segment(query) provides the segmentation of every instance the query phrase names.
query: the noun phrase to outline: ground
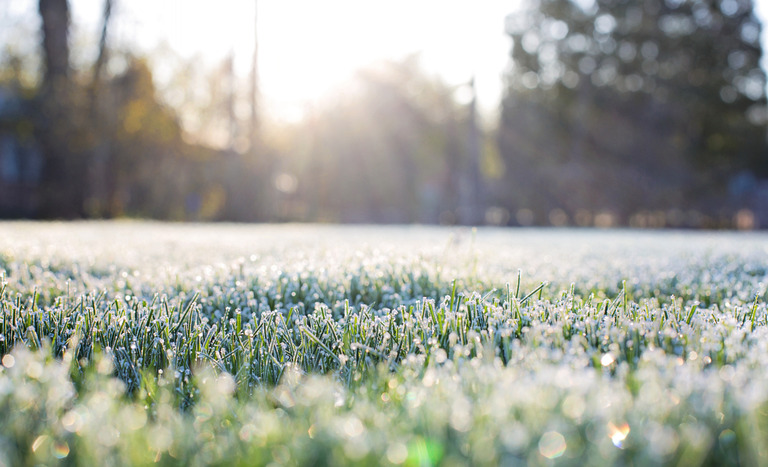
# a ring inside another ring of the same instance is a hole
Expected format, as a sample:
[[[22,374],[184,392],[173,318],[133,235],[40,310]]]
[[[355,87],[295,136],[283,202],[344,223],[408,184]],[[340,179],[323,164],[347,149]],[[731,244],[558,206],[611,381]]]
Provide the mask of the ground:
[[[0,320],[0,418],[0,465],[35,465],[63,461],[73,465],[162,463],[171,465],[350,464],[456,465],[761,464],[768,459],[768,320],[765,304],[768,235],[757,233],[667,231],[274,225],[205,225],[138,222],[42,223],[0,223]]]

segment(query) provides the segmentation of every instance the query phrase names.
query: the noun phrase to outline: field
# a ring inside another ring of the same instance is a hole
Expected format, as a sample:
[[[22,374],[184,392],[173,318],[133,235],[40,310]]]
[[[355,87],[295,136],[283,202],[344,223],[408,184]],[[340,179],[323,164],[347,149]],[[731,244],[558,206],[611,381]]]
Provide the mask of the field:
[[[766,309],[768,234],[744,233],[387,227],[200,225],[128,222],[57,224],[59,223],[0,223],[0,356],[0,465],[410,465],[765,465],[768,461],[768,316]]]

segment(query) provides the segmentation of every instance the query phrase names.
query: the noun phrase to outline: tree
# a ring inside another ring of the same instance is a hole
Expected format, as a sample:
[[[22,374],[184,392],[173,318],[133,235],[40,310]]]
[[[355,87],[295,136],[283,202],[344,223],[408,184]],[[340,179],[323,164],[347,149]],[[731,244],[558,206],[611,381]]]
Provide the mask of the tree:
[[[101,32],[97,58],[94,64],[89,90],[89,117],[92,127],[93,137],[92,152],[88,166],[88,190],[85,201],[85,209],[88,215],[98,217],[111,215],[109,204],[109,188],[107,184],[109,177],[108,168],[110,164],[110,141],[107,134],[108,128],[114,119],[110,105],[112,96],[105,93],[103,72],[108,56],[108,34],[113,8],[113,0],[105,0],[102,15]]]
[[[534,0],[523,14],[508,17],[507,30],[513,41],[511,55],[514,65],[508,76],[508,90],[503,103],[498,143],[512,177],[505,184],[511,208],[533,208],[542,223],[551,209],[563,209],[572,216],[580,209],[609,209],[625,221],[635,210],[695,207],[714,210],[731,176],[743,170],[765,174],[765,75],[758,65],[762,52],[759,41],[760,28],[750,0],[648,0],[641,2],[618,0]]]
[[[57,87],[66,85],[70,75],[69,52],[69,44],[68,40],[70,20],[69,4],[67,0],[39,0],[39,11],[42,22],[42,30],[43,34],[42,43],[44,55],[45,70],[44,75],[44,87],[52,88],[55,92]]]
[[[76,111],[75,87],[71,77],[69,57],[69,41],[70,12],[67,0],[39,0],[39,13],[41,18],[43,61],[45,68],[39,96],[38,135],[43,152],[44,164],[41,183],[43,187],[41,213],[44,217],[59,217],[72,218],[82,216],[85,184],[83,178],[85,166],[82,159],[82,154],[78,153],[77,128],[73,122]]]

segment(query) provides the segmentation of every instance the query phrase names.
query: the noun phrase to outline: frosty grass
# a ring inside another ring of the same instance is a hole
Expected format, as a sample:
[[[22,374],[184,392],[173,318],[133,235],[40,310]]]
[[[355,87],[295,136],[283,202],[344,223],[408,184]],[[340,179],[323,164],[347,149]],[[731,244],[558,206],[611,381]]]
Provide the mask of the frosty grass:
[[[768,463],[768,316],[766,308],[767,234],[631,231],[462,229],[458,228],[207,225],[120,222],[114,223],[0,223],[0,356],[0,465],[384,465],[759,465]]]

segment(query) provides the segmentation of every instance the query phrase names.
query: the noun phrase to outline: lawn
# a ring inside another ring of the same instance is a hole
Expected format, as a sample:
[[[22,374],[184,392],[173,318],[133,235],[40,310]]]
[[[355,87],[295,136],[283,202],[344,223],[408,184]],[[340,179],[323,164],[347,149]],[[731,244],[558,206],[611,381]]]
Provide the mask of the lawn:
[[[0,222],[0,421],[0,465],[384,465],[765,465],[768,461],[768,315],[766,311],[768,234],[676,231],[496,229],[278,225],[198,225],[138,222],[52,223]]]

